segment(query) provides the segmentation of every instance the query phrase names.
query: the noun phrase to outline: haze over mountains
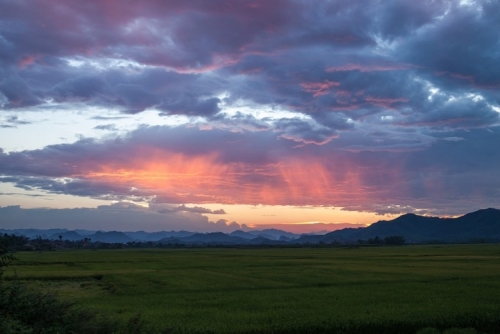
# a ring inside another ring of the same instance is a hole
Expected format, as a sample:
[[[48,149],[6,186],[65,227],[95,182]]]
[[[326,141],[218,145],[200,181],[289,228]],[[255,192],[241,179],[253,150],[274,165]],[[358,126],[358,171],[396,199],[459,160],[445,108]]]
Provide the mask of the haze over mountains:
[[[457,218],[449,218],[429,217],[412,214],[406,214],[390,221],[379,221],[367,227],[342,229],[321,235],[300,235],[276,229],[255,230],[249,231],[236,230],[230,233],[215,232],[209,233],[199,233],[187,231],[176,231],[146,232],[142,231],[130,232],[111,231],[107,232],[99,231],[55,229],[42,230],[38,229],[0,229],[0,233],[5,233],[22,235],[32,238],[40,237],[50,239],[59,239],[75,241],[87,238],[94,242],[114,243],[141,242],[158,242],[170,244],[200,245],[204,244],[221,245],[239,245],[329,243],[335,242],[350,243],[378,237],[383,238],[394,236],[400,236],[410,243],[437,241],[448,242],[466,242],[476,240],[500,241],[500,210],[491,208],[473,212]]]

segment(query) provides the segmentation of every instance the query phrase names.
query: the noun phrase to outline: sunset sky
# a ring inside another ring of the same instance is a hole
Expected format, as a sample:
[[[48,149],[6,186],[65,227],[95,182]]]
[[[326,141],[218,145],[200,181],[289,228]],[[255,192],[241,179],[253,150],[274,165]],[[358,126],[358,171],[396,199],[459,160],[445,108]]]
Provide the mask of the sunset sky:
[[[275,227],[297,232],[328,230],[390,218],[408,212],[431,215],[454,216],[483,208],[500,206],[500,1],[420,1],[372,0],[306,1],[278,0],[268,1],[202,0],[112,1],[0,0],[0,228],[44,228],[59,227],[110,230],[164,230],[229,231],[254,227]]]

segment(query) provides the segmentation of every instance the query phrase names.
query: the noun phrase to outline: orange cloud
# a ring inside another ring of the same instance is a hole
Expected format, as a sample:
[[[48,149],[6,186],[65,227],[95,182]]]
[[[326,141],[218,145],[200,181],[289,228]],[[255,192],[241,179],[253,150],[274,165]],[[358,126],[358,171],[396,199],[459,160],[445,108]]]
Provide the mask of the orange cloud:
[[[225,188],[232,178],[230,166],[215,162],[216,154],[210,154],[192,157],[177,153],[156,152],[152,150],[146,150],[148,153],[134,159],[125,166],[118,166],[114,164],[103,165],[83,175],[83,179],[128,186],[133,189],[153,195],[166,196],[179,199],[179,202],[183,202],[183,198],[188,197],[192,198],[205,196],[215,199],[219,197],[213,190]]]
[[[204,203],[290,205],[323,205],[354,196],[360,198],[364,197],[361,177],[356,169],[348,168],[347,162],[333,166],[327,166],[320,161],[298,159],[263,165],[236,163],[222,163],[216,153],[208,153],[204,155],[190,156],[178,153],[141,149],[142,153],[121,167],[116,163],[93,167],[90,171],[76,177],[87,180],[115,186],[131,188],[131,195],[138,193],[156,196],[157,200],[173,203]]]

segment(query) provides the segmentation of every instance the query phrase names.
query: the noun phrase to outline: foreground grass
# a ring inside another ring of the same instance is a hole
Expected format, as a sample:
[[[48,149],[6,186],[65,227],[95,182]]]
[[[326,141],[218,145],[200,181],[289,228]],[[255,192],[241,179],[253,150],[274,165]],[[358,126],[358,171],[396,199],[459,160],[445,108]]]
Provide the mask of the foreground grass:
[[[58,292],[60,298],[77,302],[83,307],[122,321],[140,313],[143,320],[159,329],[168,329],[177,333],[283,332],[414,333],[425,326],[439,329],[472,327],[482,332],[500,333],[500,245],[448,245],[363,248],[190,249],[168,250],[110,250],[31,253],[27,252],[15,254],[19,259],[6,274],[26,281],[32,288]]]

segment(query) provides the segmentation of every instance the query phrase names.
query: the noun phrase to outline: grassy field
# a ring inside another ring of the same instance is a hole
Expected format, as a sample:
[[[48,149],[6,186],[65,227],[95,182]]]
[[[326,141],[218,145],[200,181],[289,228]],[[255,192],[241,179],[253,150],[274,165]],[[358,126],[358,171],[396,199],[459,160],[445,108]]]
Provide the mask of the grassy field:
[[[84,307],[118,319],[125,319],[140,313],[143,319],[160,329],[168,328],[177,333],[248,333],[252,332],[295,333],[303,332],[348,333],[414,333],[427,326],[440,329],[473,327],[481,332],[500,333],[500,245],[440,245],[436,246],[420,246],[352,248],[198,249],[103,250],[91,251],[21,252],[16,254],[18,261],[8,269],[7,275],[16,275],[34,288],[57,292],[61,298],[77,302]]]

